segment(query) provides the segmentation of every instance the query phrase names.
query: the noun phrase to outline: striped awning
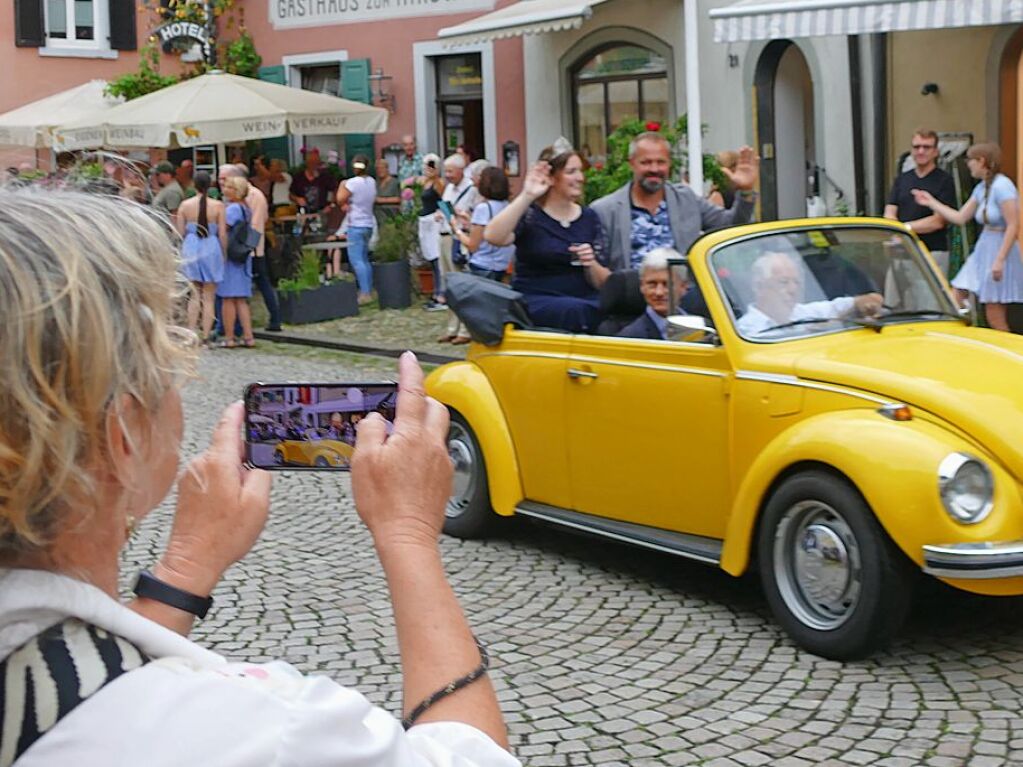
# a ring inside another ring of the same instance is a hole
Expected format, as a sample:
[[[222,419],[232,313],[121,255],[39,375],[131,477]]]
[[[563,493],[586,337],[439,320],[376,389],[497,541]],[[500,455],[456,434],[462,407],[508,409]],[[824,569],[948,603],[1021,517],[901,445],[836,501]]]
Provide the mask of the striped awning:
[[[461,24],[441,29],[437,36],[450,46],[483,42],[496,39],[574,29],[578,29],[592,14],[592,7],[601,4],[607,0],[519,0],[521,1]]]
[[[890,0],[886,2],[875,0],[741,0],[725,7],[712,10],[708,13],[714,22],[714,38],[716,42],[728,42],[903,31],[995,25],[1023,22],[1023,0]]]

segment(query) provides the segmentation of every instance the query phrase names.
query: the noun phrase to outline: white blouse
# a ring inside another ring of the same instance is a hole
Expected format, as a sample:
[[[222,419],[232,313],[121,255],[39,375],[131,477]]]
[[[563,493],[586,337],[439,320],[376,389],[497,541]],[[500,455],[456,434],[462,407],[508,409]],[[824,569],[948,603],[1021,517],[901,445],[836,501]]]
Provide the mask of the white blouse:
[[[72,615],[129,640],[155,660],[114,680],[68,714],[28,749],[16,767],[71,765],[78,767],[179,767],[183,765],[215,765],[219,767],[346,767],[519,767],[520,763],[482,732],[467,724],[452,722],[422,724],[403,732],[399,721],[360,694],[321,676],[304,676],[287,663],[233,663],[126,608],[95,587],[55,574],[40,571],[0,569],[0,659],[48,627]],[[19,723],[3,721],[3,741]]]

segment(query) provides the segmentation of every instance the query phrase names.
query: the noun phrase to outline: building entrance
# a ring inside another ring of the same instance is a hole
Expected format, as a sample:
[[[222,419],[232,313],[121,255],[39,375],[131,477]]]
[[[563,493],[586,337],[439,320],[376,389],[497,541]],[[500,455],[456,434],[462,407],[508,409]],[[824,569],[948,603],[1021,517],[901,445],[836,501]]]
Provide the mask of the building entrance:
[[[438,131],[443,155],[452,154],[461,144],[475,160],[485,155],[482,87],[481,55],[477,53],[439,57],[435,59]]]

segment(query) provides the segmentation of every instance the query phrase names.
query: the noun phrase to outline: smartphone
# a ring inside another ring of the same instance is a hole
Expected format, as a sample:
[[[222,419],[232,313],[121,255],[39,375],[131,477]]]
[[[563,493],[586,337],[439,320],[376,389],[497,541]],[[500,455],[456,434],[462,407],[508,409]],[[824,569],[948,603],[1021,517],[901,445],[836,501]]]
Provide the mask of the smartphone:
[[[244,389],[246,466],[269,470],[315,470],[344,471],[349,470],[355,444],[356,424],[373,411],[385,418],[389,432],[394,420],[397,401],[397,384],[393,382],[371,383],[303,383],[274,384],[252,383]]]
[[[438,208],[442,213],[446,221],[449,221],[454,214],[454,211],[451,205],[446,201],[438,201]]]

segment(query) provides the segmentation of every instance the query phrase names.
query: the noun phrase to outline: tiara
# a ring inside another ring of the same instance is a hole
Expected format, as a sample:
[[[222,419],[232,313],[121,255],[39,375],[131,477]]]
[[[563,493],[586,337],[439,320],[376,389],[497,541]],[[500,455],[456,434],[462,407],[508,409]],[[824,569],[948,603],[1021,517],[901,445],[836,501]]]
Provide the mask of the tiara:
[[[554,142],[552,146],[553,155],[557,156],[575,151],[570,141],[563,136],[559,136]]]

